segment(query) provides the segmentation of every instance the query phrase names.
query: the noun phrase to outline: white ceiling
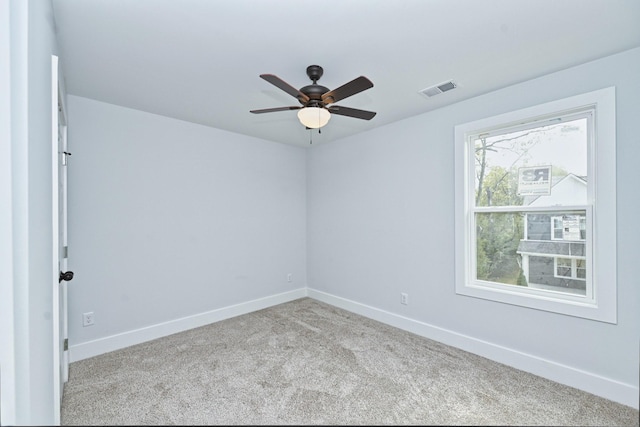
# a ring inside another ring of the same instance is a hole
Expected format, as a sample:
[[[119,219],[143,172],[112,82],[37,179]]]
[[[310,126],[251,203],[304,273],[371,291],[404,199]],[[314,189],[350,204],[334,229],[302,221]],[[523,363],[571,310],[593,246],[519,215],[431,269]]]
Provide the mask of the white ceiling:
[[[374,83],[374,87],[334,104],[341,106],[378,112],[371,121],[334,115],[327,126],[313,133],[313,144],[328,142],[435,109],[494,90],[621,51],[640,46],[640,0],[196,0],[53,0],[60,56],[66,79],[67,93],[273,141],[309,147],[310,133],[297,121],[296,110],[253,115],[248,110],[299,105],[298,100],[260,78],[259,74],[274,74],[297,89],[310,84],[305,67],[314,64],[322,66],[325,73],[318,83],[333,89],[363,74]],[[457,83],[457,88],[428,99],[418,91],[451,79]]]

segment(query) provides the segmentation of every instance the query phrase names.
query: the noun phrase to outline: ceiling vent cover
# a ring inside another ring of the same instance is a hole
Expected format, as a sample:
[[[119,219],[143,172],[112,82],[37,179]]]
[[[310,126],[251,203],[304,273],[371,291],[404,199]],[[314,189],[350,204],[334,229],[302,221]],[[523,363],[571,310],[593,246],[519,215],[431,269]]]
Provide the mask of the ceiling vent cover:
[[[428,97],[432,97],[439,94],[453,89],[457,87],[457,84],[452,81],[447,81],[431,87],[429,87],[424,89],[418,92]]]

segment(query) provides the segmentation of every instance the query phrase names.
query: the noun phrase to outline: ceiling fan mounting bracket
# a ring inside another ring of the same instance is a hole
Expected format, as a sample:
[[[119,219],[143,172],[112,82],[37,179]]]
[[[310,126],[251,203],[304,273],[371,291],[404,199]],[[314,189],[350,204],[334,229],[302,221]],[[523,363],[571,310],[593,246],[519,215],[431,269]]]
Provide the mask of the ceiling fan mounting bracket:
[[[311,65],[307,67],[306,72],[308,76],[313,82],[314,84],[322,77],[323,73],[323,69],[321,66],[317,65]]]

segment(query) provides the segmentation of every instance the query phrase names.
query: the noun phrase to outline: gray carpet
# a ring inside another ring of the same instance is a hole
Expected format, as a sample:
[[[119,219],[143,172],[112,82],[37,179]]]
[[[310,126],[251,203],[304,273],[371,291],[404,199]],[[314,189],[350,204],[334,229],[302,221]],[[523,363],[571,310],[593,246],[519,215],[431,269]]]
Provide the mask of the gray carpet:
[[[298,300],[70,364],[70,380],[63,392],[62,425],[370,425],[444,425],[639,426],[638,410],[535,376],[308,298]]]

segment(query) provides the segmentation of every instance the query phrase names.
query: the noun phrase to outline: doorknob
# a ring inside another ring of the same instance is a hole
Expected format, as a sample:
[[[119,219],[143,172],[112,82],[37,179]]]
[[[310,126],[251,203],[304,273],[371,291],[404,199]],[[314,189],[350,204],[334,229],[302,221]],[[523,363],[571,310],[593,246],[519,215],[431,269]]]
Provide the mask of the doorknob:
[[[62,272],[60,272],[59,281],[59,283],[64,280],[65,281],[69,281],[73,279],[74,274],[72,271],[68,271],[64,273]]]

